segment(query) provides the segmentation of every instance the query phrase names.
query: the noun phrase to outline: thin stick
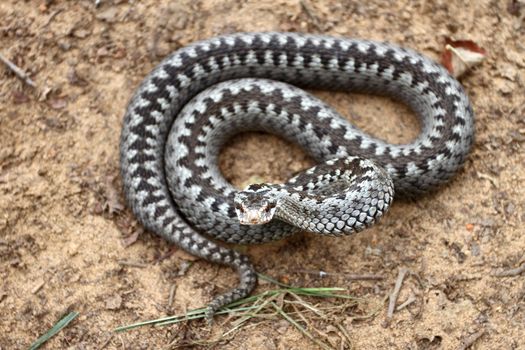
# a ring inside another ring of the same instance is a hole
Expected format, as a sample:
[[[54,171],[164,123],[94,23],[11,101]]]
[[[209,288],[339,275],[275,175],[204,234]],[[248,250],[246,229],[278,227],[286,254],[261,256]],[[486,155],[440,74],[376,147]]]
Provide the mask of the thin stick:
[[[0,53],[0,61],[2,61],[15,75],[25,83],[34,88],[36,88],[36,85],[34,81],[30,79],[28,75],[20,68],[13,63]]]
[[[41,26],[41,28],[45,28],[53,19],[55,17],[64,10],[61,9],[58,9],[52,13],[48,18],[45,23]]]
[[[127,266],[131,267],[144,268],[148,267],[148,264],[143,263],[139,262],[126,261],[122,260],[117,262],[119,263],[118,264],[122,266]]]
[[[99,350],[103,350],[104,349],[108,346],[114,335],[114,333],[111,333],[104,343],[103,343],[99,349]]]
[[[417,300],[413,294],[411,294],[407,300],[396,308],[396,311],[400,311],[408,306]]]
[[[339,323],[338,322],[337,327],[343,335],[346,340],[351,347],[352,342],[349,334],[345,327]]]
[[[326,318],[326,315],[325,315],[319,310],[310,304],[306,302],[296,294],[292,292],[287,293],[297,300],[296,304],[297,303],[308,309],[313,312],[318,316],[322,318]],[[293,304],[295,303],[291,301],[288,303]]]
[[[171,307],[173,303],[174,296],[176,288],[176,284],[172,284],[170,288],[169,295],[168,304],[168,308],[172,308]]]
[[[496,277],[505,277],[516,276],[524,272],[525,272],[525,263],[522,264],[522,265],[516,268],[494,272],[492,275]]]
[[[303,9],[311,20],[314,25],[318,30],[323,31],[323,28],[319,25],[320,22],[317,16],[314,14],[309,5],[305,0],[300,0],[300,4]]]
[[[32,294],[36,294],[44,285],[45,283],[46,282],[42,280],[42,281],[39,282],[31,291]]]
[[[459,348],[459,350],[465,350],[467,349],[475,343],[480,337],[484,335],[485,331],[484,329],[481,330],[471,335],[465,339],[461,341],[461,345]]]
[[[321,270],[316,271],[314,270],[297,270],[294,272],[319,276],[320,277],[322,278],[328,276],[340,276],[350,280],[380,280],[384,279],[384,276],[380,275],[370,274],[354,274],[336,273],[328,272]]]
[[[390,320],[392,318],[395,308],[396,303],[398,298],[401,287],[406,274],[408,273],[408,269],[404,268],[402,268],[399,272],[394,289],[391,295],[390,294],[389,305],[387,315],[387,320]]]

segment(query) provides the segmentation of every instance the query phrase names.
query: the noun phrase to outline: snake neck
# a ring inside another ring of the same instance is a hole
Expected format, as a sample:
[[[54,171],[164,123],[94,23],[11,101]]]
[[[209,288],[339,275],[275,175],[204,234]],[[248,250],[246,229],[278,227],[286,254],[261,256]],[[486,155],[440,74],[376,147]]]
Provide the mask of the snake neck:
[[[274,216],[274,218],[295,226],[303,230],[309,230],[308,223],[312,218],[319,216],[319,212],[315,206],[308,205],[305,201],[300,199],[299,196],[293,195],[288,195],[280,194],[279,197],[278,202]]]

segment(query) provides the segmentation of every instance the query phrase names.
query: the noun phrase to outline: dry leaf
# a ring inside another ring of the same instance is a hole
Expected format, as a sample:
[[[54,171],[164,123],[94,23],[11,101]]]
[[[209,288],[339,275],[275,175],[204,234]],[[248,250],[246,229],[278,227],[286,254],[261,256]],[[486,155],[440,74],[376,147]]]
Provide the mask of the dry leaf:
[[[144,231],[140,228],[135,229],[133,232],[130,236],[126,237],[122,240],[122,244],[124,248],[127,248],[129,246],[130,246],[136,242],[138,238],[143,232]]]
[[[507,5],[507,11],[512,15],[513,15],[519,18],[522,7],[525,5],[525,2],[524,1],[516,0],[510,0]]]
[[[67,100],[64,98],[54,98],[49,101],[49,106],[50,104],[51,108],[58,110],[65,108],[67,105]]]
[[[19,91],[15,91],[12,95],[14,103],[16,104],[20,104],[25,103],[29,101],[29,97],[25,94],[24,93]]]
[[[477,45],[477,44],[470,40],[460,40],[456,41],[449,38],[445,38],[446,45],[442,55],[442,63],[445,67],[456,79],[468,71],[473,67],[481,63],[486,58],[486,51]]]
[[[107,175],[104,188],[104,196],[106,200],[103,205],[104,210],[107,210],[110,215],[120,212],[124,209],[124,205],[120,202],[120,198],[118,190],[115,187],[113,183],[114,178]]]

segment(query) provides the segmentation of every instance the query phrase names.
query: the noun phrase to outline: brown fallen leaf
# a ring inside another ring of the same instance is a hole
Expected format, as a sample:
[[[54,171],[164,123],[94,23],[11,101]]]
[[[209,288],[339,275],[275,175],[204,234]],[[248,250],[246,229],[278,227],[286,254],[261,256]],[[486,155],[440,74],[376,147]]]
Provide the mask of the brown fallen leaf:
[[[518,0],[510,0],[507,5],[507,11],[510,12],[508,13],[517,17],[520,16],[521,9],[525,6],[525,2]]]
[[[447,37],[445,40],[445,49],[442,54],[442,63],[445,67],[456,79],[468,71],[473,67],[481,63],[486,58],[486,51],[471,40],[453,40]]]
[[[27,95],[20,91],[15,91],[12,95],[14,103],[16,104],[20,104],[25,103],[29,101],[29,97]]]
[[[138,238],[144,231],[142,228],[138,228],[132,232],[132,234],[122,239],[122,244],[124,248],[126,248],[130,246],[136,242]]]
[[[120,201],[119,191],[116,188],[114,184],[115,177],[111,176],[107,176],[104,187],[104,196],[106,199],[103,205],[103,209],[108,211],[107,212],[111,215],[118,213],[124,210],[124,205]]]

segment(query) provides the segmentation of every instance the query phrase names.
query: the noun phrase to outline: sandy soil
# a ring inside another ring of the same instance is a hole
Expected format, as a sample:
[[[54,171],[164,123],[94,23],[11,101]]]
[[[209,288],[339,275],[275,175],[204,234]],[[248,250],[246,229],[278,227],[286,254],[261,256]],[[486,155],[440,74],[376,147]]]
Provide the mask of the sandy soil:
[[[334,348],[373,349],[456,349],[473,335],[483,335],[474,342],[473,349],[525,349],[525,276],[495,277],[493,272],[525,265],[525,170],[525,101],[523,92],[525,81],[524,11],[517,1],[479,1],[464,7],[459,0],[394,1],[386,7],[383,1],[222,1],[216,0],[152,1],[103,0],[97,9],[92,1],[0,1],[0,52],[28,72],[38,86],[32,90],[4,67],[0,67],[0,341],[0,349],[24,349],[69,311],[79,311],[79,317],[45,345],[45,349],[153,349],[168,348],[218,336],[232,325],[223,317],[211,328],[202,322],[161,328],[145,328],[117,334],[111,332],[116,326],[169,315],[204,305],[215,294],[237,283],[233,271],[194,258],[149,233],[143,232],[124,204],[118,168],[118,141],[125,104],[144,75],[168,53],[192,41],[224,33],[268,30],[313,32],[385,40],[408,46],[439,60],[445,36],[473,40],[488,51],[487,61],[461,80],[471,97],[476,116],[476,144],[464,168],[450,184],[415,202],[397,202],[379,225],[352,237],[333,239],[306,234],[269,245],[239,248],[251,256],[259,271],[301,286],[342,286],[363,301],[325,322],[316,321],[312,326],[326,333]],[[222,170],[236,186],[256,177],[269,181],[281,181],[312,163],[300,149],[270,135],[254,134],[234,138],[222,156]],[[408,141],[418,133],[415,117],[403,106],[383,98],[316,92],[359,126],[394,143]],[[208,347],[219,349],[303,349],[317,346],[286,322],[274,319],[250,324]],[[388,296],[402,268],[411,270],[399,295],[399,305],[411,297],[416,301],[394,314],[390,324],[385,324]],[[383,275],[380,281],[353,281],[341,276],[321,279],[300,270]],[[342,344],[332,322],[344,326],[352,342]],[[361,320],[357,317],[379,308],[377,315]],[[263,282],[258,288],[259,292],[271,287]],[[174,291],[173,303],[168,305],[170,290]]]

